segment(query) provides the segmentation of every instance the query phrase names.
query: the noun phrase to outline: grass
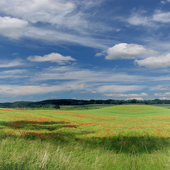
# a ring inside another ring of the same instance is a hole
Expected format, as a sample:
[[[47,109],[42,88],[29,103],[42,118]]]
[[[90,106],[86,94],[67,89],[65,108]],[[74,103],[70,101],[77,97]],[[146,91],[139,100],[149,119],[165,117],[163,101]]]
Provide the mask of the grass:
[[[11,169],[21,170],[23,169],[30,170],[47,169],[51,170],[55,169],[64,170],[80,170],[113,170],[111,169],[120,170],[128,169],[141,170],[145,169],[154,170],[170,169],[170,163],[169,159],[170,155],[170,110],[165,108],[141,105],[121,105],[123,106],[106,107],[106,108],[86,110],[73,110],[69,111],[65,110],[24,110],[0,109],[0,169],[4,170]]]
[[[132,116],[138,117],[149,116],[164,115],[168,115],[170,114],[170,110],[165,109],[165,108],[153,106],[147,105],[118,105],[118,106],[102,108],[97,110],[85,110],[80,112],[83,113],[93,114],[102,115],[108,115],[117,116],[121,116],[134,117]]]
[[[98,109],[107,107],[112,106],[114,106],[114,104],[88,104],[86,105],[60,105],[60,109],[63,110],[82,110],[85,109],[83,110],[90,109]]]

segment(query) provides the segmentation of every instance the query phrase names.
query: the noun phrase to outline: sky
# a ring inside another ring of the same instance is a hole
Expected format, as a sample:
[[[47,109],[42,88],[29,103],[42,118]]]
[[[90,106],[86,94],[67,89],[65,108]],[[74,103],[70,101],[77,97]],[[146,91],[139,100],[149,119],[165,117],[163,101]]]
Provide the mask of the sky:
[[[0,102],[29,101],[37,101],[49,99],[82,99],[86,100],[95,99],[109,99],[122,100],[135,99],[139,100],[166,99],[170,99],[170,0],[93,0],[10,0],[0,0]]]

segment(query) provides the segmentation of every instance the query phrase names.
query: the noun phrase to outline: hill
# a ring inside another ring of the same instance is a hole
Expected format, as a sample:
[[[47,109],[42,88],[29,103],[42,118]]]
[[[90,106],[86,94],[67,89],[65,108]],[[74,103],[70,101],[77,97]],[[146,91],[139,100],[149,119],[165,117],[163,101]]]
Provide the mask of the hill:
[[[119,105],[117,106],[108,107],[99,109],[86,110],[82,110],[81,113],[93,114],[102,115],[122,116],[131,117],[139,117],[148,116],[165,115],[170,115],[170,111],[169,109],[155,106],[143,105]]]

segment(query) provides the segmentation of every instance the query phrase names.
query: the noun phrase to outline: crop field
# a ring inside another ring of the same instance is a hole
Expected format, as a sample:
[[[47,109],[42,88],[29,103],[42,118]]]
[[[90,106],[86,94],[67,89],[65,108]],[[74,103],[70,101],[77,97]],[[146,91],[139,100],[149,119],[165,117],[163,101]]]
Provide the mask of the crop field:
[[[123,105],[121,106],[116,106],[87,110],[24,110],[0,109],[0,169],[4,170],[8,169],[13,170],[25,169],[36,170],[41,169],[58,170],[80,170],[110,170],[114,169],[119,170],[129,169],[130,170],[147,169],[149,170],[156,169],[160,170],[165,169],[170,169],[170,109],[153,106],[139,105]]]

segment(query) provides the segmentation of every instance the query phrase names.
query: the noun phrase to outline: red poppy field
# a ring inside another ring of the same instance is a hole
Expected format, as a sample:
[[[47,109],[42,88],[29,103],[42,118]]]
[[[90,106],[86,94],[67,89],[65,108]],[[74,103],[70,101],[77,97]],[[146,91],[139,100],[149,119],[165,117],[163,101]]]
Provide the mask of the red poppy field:
[[[79,138],[102,137],[111,137],[119,135],[127,135],[126,132],[128,132],[128,135],[135,135],[135,131],[138,131],[136,135],[141,134],[145,135],[146,134],[154,136],[163,137],[170,137],[170,114],[170,110],[168,109],[161,108],[164,112],[165,115],[155,115],[151,113],[158,108],[150,106],[148,110],[147,109],[148,115],[146,116],[142,116],[141,117],[142,113],[134,115],[120,116],[116,115],[116,117],[112,112],[113,115],[107,114],[107,109],[96,109],[91,111],[84,111],[87,113],[81,113],[81,111],[57,111],[53,110],[43,111],[45,110],[33,111],[35,110],[30,111],[6,109],[0,109],[0,131],[2,131],[9,135],[24,136],[37,136],[47,138],[64,138],[75,137]],[[129,112],[137,113],[140,108],[146,106],[131,106]],[[122,106],[116,106],[119,110],[123,112]],[[109,108],[109,109],[114,111],[114,107]],[[125,108],[127,113],[127,105]],[[99,114],[96,113],[100,110]],[[93,113],[95,110],[96,114]],[[101,115],[101,110],[103,111]]]
[[[163,169],[170,169],[170,162],[168,162],[170,155],[170,110],[165,108],[141,105],[122,105],[98,109],[88,110],[76,110],[72,111],[56,110],[26,110],[0,109],[0,142],[1,146],[0,153],[0,169],[72,169],[104,169],[108,170],[115,169]]]

